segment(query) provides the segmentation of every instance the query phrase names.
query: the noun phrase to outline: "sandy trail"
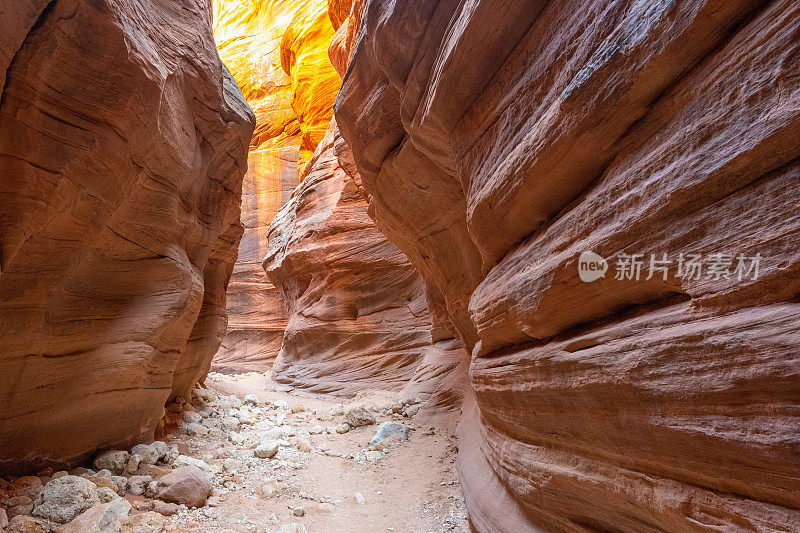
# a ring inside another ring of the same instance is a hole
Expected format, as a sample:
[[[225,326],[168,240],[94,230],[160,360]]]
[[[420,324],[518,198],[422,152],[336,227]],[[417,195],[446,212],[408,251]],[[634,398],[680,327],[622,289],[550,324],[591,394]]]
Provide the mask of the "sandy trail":
[[[356,428],[344,434],[306,434],[313,426],[333,427],[341,423],[342,417],[329,414],[337,399],[276,390],[261,373],[232,376],[211,374],[205,384],[222,394],[244,399],[247,394],[255,394],[263,406],[282,399],[292,406],[300,403],[305,410],[299,413],[287,413],[284,424],[289,425],[312,446],[309,451],[302,450],[297,438],[289,438],[293,445],[281,447],[274,459],[253,458],[253,450],[268,423],[263,421],[243,426],[232,439],[229,431],[213,429],[208,436],[190,436],[178,428],[165,438],[168,444],[177,444],[182,454],[203,460],[219,471],[213,474],[216,506],[182,511],[168,520],[169,528],[177,531],[240,532],[275,532],[290,523],[303,524],[309,533],[346,532],[351,533],[393,531],[398,533],[469,532],[464,502],[454,465],[456,448],[452,437],[447,430],[415,425],[413,420],[381,410],[375,414],[378,424],[392,420],[404,423],[414,428],[408,440],[391,449],[375,462],[364,460],[363,453],[379,425]],[[360,405],[383,407],[393,402],[394,395],[386,392],[375,392],[344,403],[345,408]],[[267,417],[277,412],[266,407]],[[273,495],[268,495],[270,487],[277,489]]]

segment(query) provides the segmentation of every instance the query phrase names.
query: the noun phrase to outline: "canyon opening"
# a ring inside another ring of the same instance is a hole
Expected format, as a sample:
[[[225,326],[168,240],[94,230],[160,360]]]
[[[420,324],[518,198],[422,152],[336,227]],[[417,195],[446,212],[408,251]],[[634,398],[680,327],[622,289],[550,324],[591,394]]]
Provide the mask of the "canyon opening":
[[[0,531],[19,533],[251,533],[800,532],[800,2],[789,0],[0,0]]]

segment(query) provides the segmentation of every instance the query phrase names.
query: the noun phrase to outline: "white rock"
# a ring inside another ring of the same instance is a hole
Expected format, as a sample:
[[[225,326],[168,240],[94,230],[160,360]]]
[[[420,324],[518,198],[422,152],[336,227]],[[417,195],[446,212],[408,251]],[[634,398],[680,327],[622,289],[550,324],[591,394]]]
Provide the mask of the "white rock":
[[[365,504],[365,500],[366,501],[364,497],[361,493],[355,493],[354,497],[357,503],[361,505]]]
[[[344,408],[343,404],[339,403],[335,403],[330,409],[329,412],[331,416],[340,416],[344,414]]]
[[[231,416],[227,416],[222,419],[222,427],[229,431],[238,431],[241,425],[241,421],[237,417]]]
[[[324,426],[319,425],[315,425],[308,430],[310,434],[315,435],[322,434],[325,430]]]
[[[188,424],[195,423],[199,423],[203,421],[203,416],[199,413],[195,411],[184,411],[183,416],[183,420]]]
[[[350,427],[347,423],[343,423],[335,427],[335,429],[336,433],[340,434],[344,434],[350,431]]]
[[[190,423],[186,425],[185,430],[188,435],[195,436],[201,436],[199,437],[207,436],[209,432],[209,429],[203,425],[199,423]]]
[[[409,427],[401,423],[395,422],[385,422],[380,425],[376,433],[370,441],[370,446],[378,445],[389,439],[407,440],[410,429]]]
[[[97,489],[94,483],[81,477],[68,475],[48,482],[37,496],[32,514],[35,516],[63,524],[73,520],[77,515],[99,503]]]
[[[268,441],[257,446],[254,450],[254,456],[262,459],[271,458],[275,456],[277,452],[279,447],[278,442],[274,441]]]
[[[249,394],[245,396],[244,400],[244,404],[247,405],[257,406],[259,405],[259,401],[257,396],[253,394]]]
[[[174,461],[173,465],[177,468],[190,465],[195,466],[199,468],[208,474],[214,474],[219,470],[218,467],[211,465],[202,460],[183,455],[179,455]]]
[[[135,454],[141,456],[141,462],[145,464],[149,464],[153,465],[158,463],[167,453],[169,449],[167,445],[162,441],[156,441],[150,444],[140,444],[133,447],[130,454]]]

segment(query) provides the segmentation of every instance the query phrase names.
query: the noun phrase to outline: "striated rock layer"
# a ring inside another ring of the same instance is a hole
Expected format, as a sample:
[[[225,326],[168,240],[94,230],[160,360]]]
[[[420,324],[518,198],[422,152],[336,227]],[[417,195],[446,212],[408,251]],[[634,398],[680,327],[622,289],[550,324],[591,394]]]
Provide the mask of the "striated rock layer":
[[[351,148],[378,227],[411,259],[471,355],[469,392],[460,429],[460,471],[473,525],[477,531],[588,531],[796,530],[800,528],[800,459],[799,267],[797,182],[800,177],[800,5],[792,0],[687,0],[663,1],[370,0],[335,109],[341,134]],[[674,261],[666,277],[643,266],[641,279],[615,279],[615,267],[629,254],[666,254]],[[586,284],[578,276],[578,256],[589,249],[609,260],[606,277]],[[698,278],[677,275],[679,253],[704,255],[705,269]],[[737,255],[762,257],[758,277],[736,275]],[[728,272],[713,272],[714,253],[733,256]]]
[[[2,70],[5,80],[0,100],[0,387],[0,471],[28,470],[74,462],[103,447],[124,446],[151,437],[168,398],[187,395],[193,384],[205,375],[226,329],[225,292],[242,232],[239,207],[253,115],[214,49],[207,3],[203,0],[176,2],[156,0],[56,0],[49,2],[24,1],[2,7]]]
[[[379,388],[401,388],[411,379],[422,351],[430,342],[430,326],[424,284],[406,257],[379,232],[367,215],[366,204],[357,177],[348,175],[340,165],[336,149],[347,150],[333,122],[311,161],[308,174],[273,222],[270,231],[270,250],[263,267],[281,291],[288,306],[290,318],[279,357],[272,371],[273,380],[318,392],[353,394],[358,391]]]
[[[239,255],[228,291],[229,328],[221,348],[214,359],[214,370],[224,372],[267,371],[279,350],[288,318],[278,291],[265,274],[260,264],[267,252],[267,237],[269,225],[278,211],[289,199],[312,153],[321,140],[332,115],[332,104],[340,84],[340,79],[327,57],[329,43],[334,34],[325,1],[278,0],[243,1],[237,0],[214,0],[214,33],[221,58],[230,69],[256,115],[256,130],[250,146],[248,171],[244,180],[242,210],[242,220],[245,230],[239,249]]]
[[[440,296],[429,291],[408,259],[376,227],[367,210],[368,201],[350,151],[333,121],[308,166],[301,184],[270,226],[269,253],[264,262],[264,268],[283,294],[290,316],[279,357],[271,375],[278,382],[318,392],[352,395],[362,390],[387,389],[402,391],[402,396],[427,398],[432,417],[457,408],[462,397],[456,373],[464,379],[466,354],[448,327],[439,328]],[[355,41],[354,36],[365,2],[333,2],[329,3],[329,14],[337,32],[329,49],[331,60],[338,72],[345,72]]]

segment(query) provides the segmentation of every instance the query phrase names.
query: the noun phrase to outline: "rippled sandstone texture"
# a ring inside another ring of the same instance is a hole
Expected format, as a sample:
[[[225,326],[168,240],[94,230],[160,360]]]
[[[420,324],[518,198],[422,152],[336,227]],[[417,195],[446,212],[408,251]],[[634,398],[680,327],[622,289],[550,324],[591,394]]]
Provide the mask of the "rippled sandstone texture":
[[[335,109],[341,134],[351,148],[379,228],[413,261],[431,292],[440,292],[448,318],[469,350],[472,399],[467,400],[460,429],[460,472],[473,524],[477,531],[586,531],[797,530],[800,526],[800,460],[799,261],[797,245],[800,165],[800,5],[793,1],[696,0],[660,1],[371,0]],[[638,281],[615,281],[613,264],[624,253],[668,253],[675,258],[680,253],[763,255],[759,279],[655,277]],[[583,284],[577,274],[577,257],[585,249],[607,257],[613,270],[603,280]]]
[[[226,328],[225,293],[242,230],[239,218],[241,186],[254,119],[234,81],[219,60],[211,33],[209,9],[205,1],[115,0],[34,2],[26,0],[2,5],[0,46],[4,84],[0,99],[0,431],[0,471],[29,470],[80,459],[100,448],[128,445],[151,437],[168,398],[187,395],[192,385],[206,374]]]
[[[425,285],[407,258],[376,228],[367,211],[367,199],[349,149],[333,120],[291,199],[274,219],[269,233],[269,253],[264,262],[264,268],[283,294],[290,316],[279,357],[271,375],[278,382],[318,392],[352,395],[362,390],[403,389],[406,396],[427,398],[439,392],[434,401],[440,409],[452,409],[458,405],[457,397],[448,387],[443,395],[436,387],[463,359],[463,350],[451,340],[437,338],[433,344]],[[357,25],[364,3],[330,2],[329,12],[337,33],[330,46],[331,60],[339,72],[345,72],[354,41],[351,33]]]
[[[279,292],[265,274],[260,264],[267,252],[267,236],[269,225],[278,211],[289,199],[309,158],[323,137],[332,114],[332,104],[340,84],[340,78],[328,59],[327,50],[334,33],[325,0],[261,0],[257,1],[214,0],[214,33],[221,58],[231,71],[256,115],[256,130],[251,142],[243,190],[242,219],[245,229],[228,292],[229,328],[221,348],[214,360],[214,370],[225,372],[267,371],[279,351],[287,317]]]

